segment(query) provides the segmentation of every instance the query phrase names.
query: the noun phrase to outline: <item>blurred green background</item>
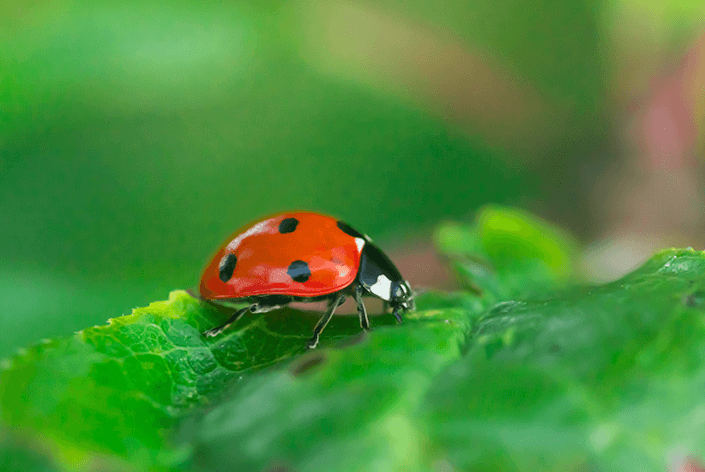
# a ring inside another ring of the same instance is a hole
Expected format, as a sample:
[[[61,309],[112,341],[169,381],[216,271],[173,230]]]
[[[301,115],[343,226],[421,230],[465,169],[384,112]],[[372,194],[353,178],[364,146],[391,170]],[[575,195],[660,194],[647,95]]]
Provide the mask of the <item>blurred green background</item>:
[[[464,219],[485,202],[522,205],[562,223],[585,241],[596,235],[603,217],[590,211],[589,189],[615,156],[616,122],[629,101],[676,50],[687,48],[701,27],[703,4],[694,1],[668,6],[646,1],[491,0],[426,2],[407,0],[382,2],[250,1],[221,3],[147,1],[137,2],[11,2],[0,5],[0,293],[0,357],[29,342],[78,330],[163,298],[173,289],[194,287],[211,252],[226,236],[246,222],[282,209],[311,209],[337,215],[391,247],[428,239],[433,226],[444,219]]]

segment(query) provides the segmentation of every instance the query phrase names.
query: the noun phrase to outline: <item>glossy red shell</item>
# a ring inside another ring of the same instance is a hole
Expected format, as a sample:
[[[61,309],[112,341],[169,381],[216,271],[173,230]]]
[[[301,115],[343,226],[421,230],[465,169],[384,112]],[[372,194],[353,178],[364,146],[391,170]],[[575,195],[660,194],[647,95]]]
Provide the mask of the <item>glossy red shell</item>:
[[[338,227],[338,219],[310,212],[288,212],[274,215],[249,225],[235,233],[222,245],[204,271],[200,284],[200,295],[206,299],[229,299],[272,294],[302,297],[316,297],[336,292],[348,286],[354,281],[358,271],[364,240],[348,234]],[[303,282],[294,281],[287,271],[293,261],[305,261],[310,271],[309,279]],[[237,261],[231,277],[225,283],[220,277],[220,264],[228,254],[235,254]],[[280,232],[280,224],[287,218],[295,218],[298,222],[294,231],[284,233]]]

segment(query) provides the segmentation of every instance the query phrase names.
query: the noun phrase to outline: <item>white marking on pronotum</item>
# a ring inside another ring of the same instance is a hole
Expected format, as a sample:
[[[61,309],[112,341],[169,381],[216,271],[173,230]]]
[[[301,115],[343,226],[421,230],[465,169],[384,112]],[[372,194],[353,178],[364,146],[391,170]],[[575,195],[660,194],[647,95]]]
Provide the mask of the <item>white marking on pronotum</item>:
[[[390,300],[391,288],[391,280],[386,277],[386,276],[382,274],[378,276],[378,277],[376,282],[370,286],[370,291],[375,295],[380,298],[384,300]]]
[[[243,233],[239,235],[228,244],[226,248],[227,252],[233,252],[239,245],[242,240],[252,235],[264,232],[265,228],[273,221],[273,219],[269,219],[258,223],[253,226],[249,229]]]
[[[359,251],[361,251],[365,244],[365,240],[361,238],[355,238],[355,242]]]

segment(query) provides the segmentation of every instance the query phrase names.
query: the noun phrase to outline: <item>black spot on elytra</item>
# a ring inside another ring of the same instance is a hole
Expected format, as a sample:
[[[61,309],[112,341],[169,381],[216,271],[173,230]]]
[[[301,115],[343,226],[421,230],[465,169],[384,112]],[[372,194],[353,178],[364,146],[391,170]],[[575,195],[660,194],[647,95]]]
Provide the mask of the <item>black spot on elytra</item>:
[[[291,263],[287,271],[288,274],[294,281],[302,283],[307,281],[310,277],[311,273],[307,263],[301,260],[297,260]]]
[[[361,238],[365,239],[365,236],[356,230],[346,223],[342,221],[337,221],[337,225],[339,229],[340,229],[347,234],[353,237],[357,238]]]
[[[233,254],[228,254],[222,258],[219,265],[219,277],[222,282],[226,282],[230,280],[232,276],[237,263],[237,257]]]
[[[307,356],[299,362],[291,367],[291,373],[295,376],[299,376],[303,374],[320,365],[326,361],[326,357],[323,352],[319,351],[313,355]]]
[[[280,222],[279,227],[279,232],[282,234],[290,233],[295,231],[299,222],[296,218],[285,218]]]

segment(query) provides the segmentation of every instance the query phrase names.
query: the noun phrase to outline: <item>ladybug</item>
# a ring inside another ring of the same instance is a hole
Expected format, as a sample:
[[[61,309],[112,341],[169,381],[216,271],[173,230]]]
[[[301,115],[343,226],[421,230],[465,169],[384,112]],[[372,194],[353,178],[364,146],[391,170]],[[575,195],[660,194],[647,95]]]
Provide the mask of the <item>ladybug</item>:
[[[224,324],[204,332],[205,336],[214,336],[221,333],[247,312],[262,313],[277,309],[294,301],[313,302],[327,300],[327,310],[315,327],[306,347],[313,348],[318,344],[319,337],[340,304],[350,295],[355,299],[362,329],[369,330],[369,323],[362,297],[372,296],[385,300],[385,313],[388,305],[398,322],[402,322],[401,313],[414,308],[413,295],[409,285],[389,258],[369,238],[342,221],[329,216],[311,212],[287,212],[271,216],[248,226],[233,234],[217,252],[202,274],[199,290],[201,298],[212,303],[223,301],[249,304],[234,313]]]

